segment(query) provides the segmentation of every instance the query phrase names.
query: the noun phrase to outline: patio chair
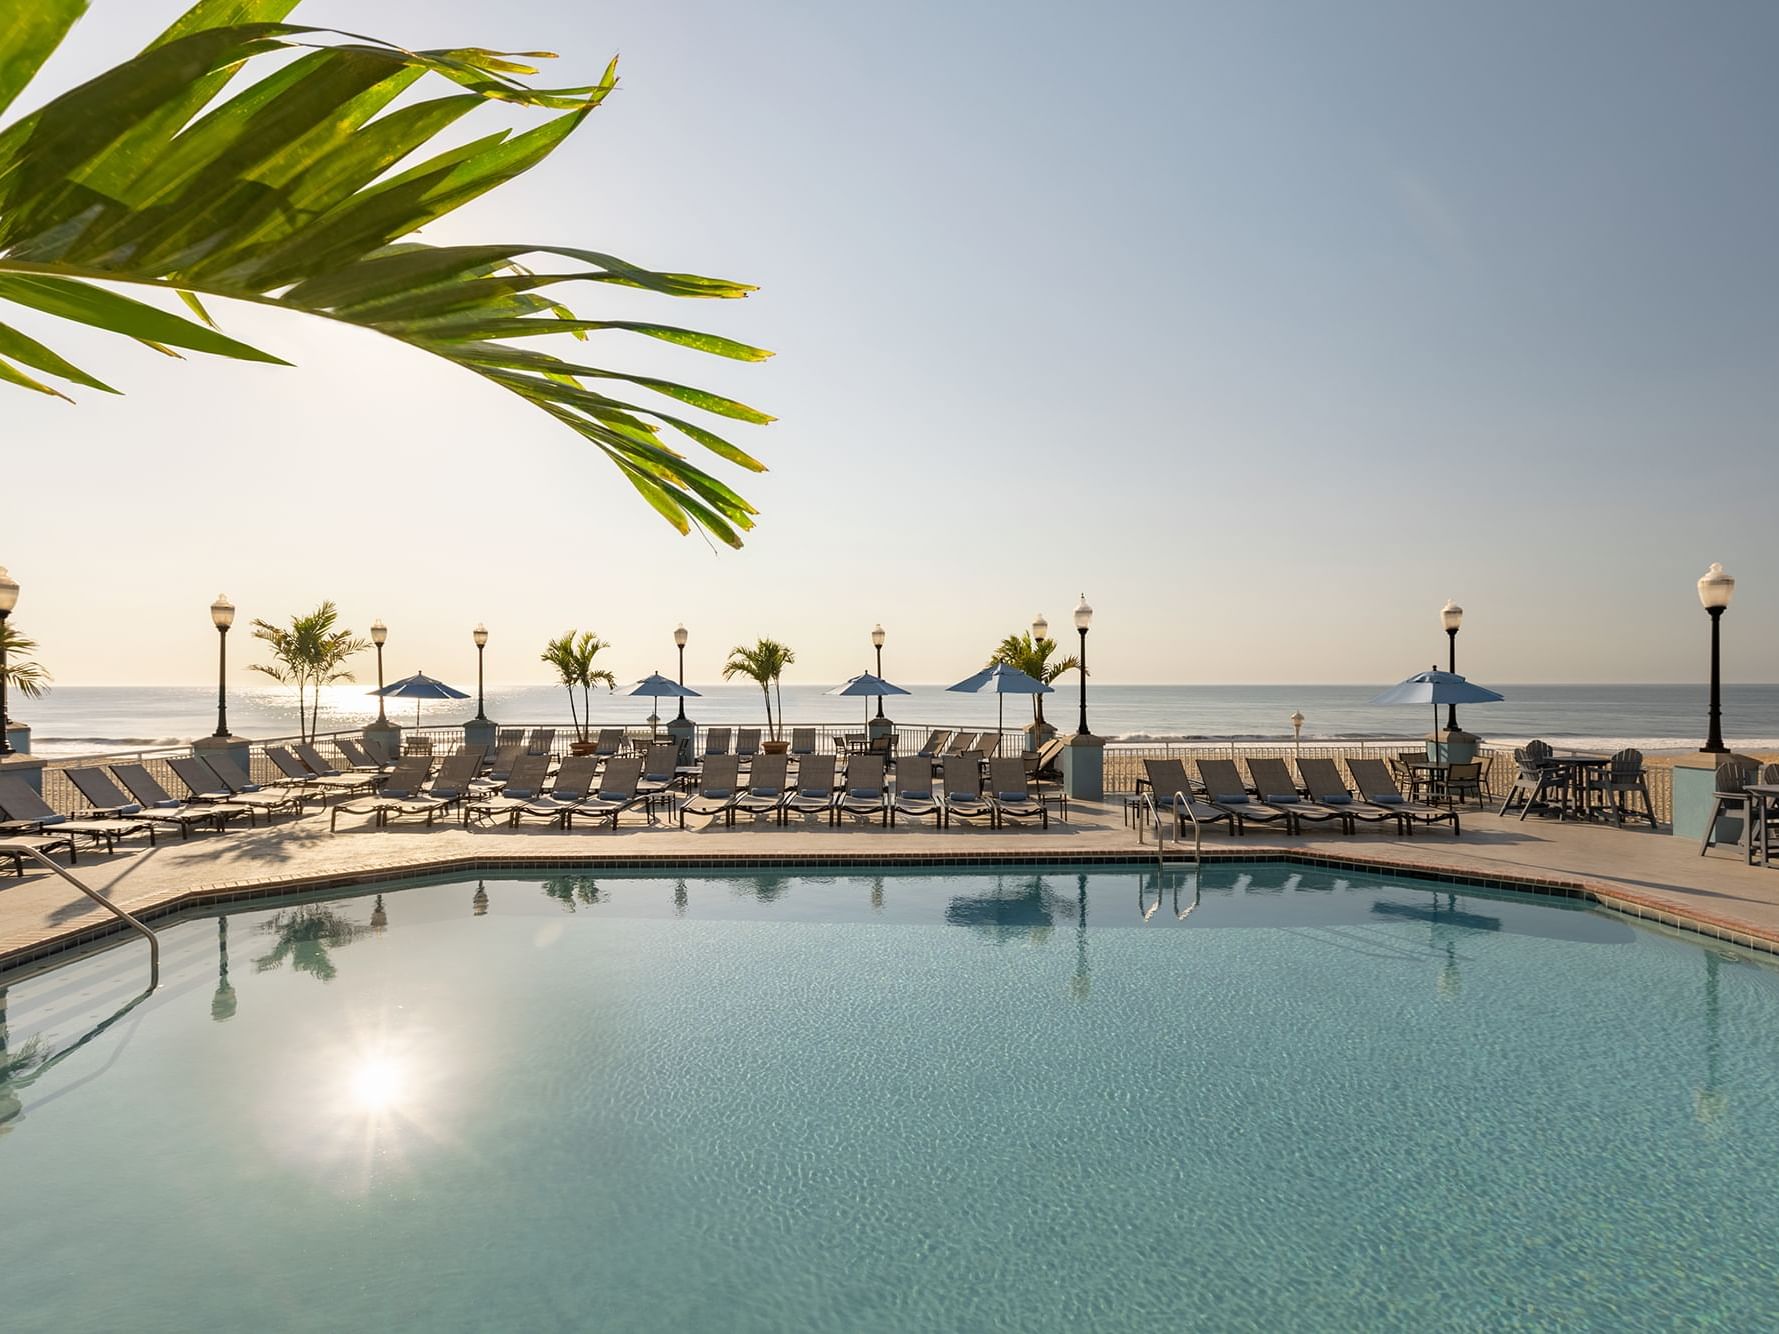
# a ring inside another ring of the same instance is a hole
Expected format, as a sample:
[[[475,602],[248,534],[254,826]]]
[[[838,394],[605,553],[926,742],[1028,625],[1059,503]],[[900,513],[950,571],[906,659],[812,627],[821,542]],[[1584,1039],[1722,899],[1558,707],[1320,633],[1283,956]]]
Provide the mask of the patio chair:
[[[935,729],[930,731],[925,741],[915,754],[915,758],[932,759],[942,754],[947,743],[954,733],[949,729]]]
[[[56,838],[84,835],[104,844],[108,855],[113,854],[117,840],[139,833],[147,834],[150,847],[156,842],[154,824],[137,816],[107,819],[74,819],[48,805],[37,791],[17,775],[0,776],[0,833],[7,837],[47,835]]]
[[[1184,762],[1178,759],[1161,759],[1145,758],[1143,764],[1158,816],[1172,814],[1175,821],[1175,837],[1182,837],[1189,822],[1195,817],[1200,824],[1226,823],[1232,833],[1241,834],[1241,817],[1237,812],[1212,806],[1200,798],[1196,786],[1187,775]],[[1183,796],[1189,810],[1181,808],[1177,796]]]
[[[943,816],[942,805],[936,797],[930,758],[904,757],[905,762],[898,763],[895,770],[895,789],[889,812],[889,824],[894,826],[899,815],[917,820],[930,816],[934,819],[935,828],[939,827]]]
[[[1233,760],[1199,759],[1198,764],[1199,775],[1205,791],[1205,800],[1212,808],[1228,811],[1239,817],[1238,832],[1245,833],[1247,825],[1254,823],[1265,824],[1281,823],[1286,834],[1295,832],[1296,820],[1289,807],[1281,807],[1250,796]]]
[[[70,865],[78,865],[74,839],[70,836],[59,836],[11,834],[0,836],[0,856],[9,856],[12,860],[16,876],[22,877],[24,863],[30,853],[34,852],[49,856],[58,850],[67,852]]]
[[[294,810],[299,817],[305,808],[307,794],[297,789],[263,789],[247,780],[238,767],[220,755],[214,755],[220,768],[194,757],[171,758],[167,761],[178,781],[187,788],[193,801],[214,802],[248,807],[266,815],[269,822],[280,810]]]
[[[781,808],[780,819],[783,824],[790,813],[805,815],[830,814],[835,800],[835,780],[836,758],[832,753],[807,757],[799,761],[796,785]]]
[[[251,827],[258,814],[249,806],[230,802],[219,792],[215,801],[181,802],[166,791],[142,763],[112,764],[112,772],[146,811],[151,809],[170,815],[176,814],[196,816],[200,814],[216,817],[219,833],[228,820],[246,817]]]
[[[1061,779],[1060,761],[1067,744],[1063,738],[1057,737],[1050,740],[1036,751],[1037,761],[1034,776],[1040,780],[1048,778]]]
[[[1259,757],[1247,760],[1249,773],[1256,790],[1266,804],[1287,809],[1295,819],[1300,833],[1305,820],[1320,823],[1338,821],[1344,834],[1352,834],[1354,830],[1351,813],[1340,805],[1332,806],[1302,796],[1283,759]]]
[[[598,756],[571,756],[561,762],[550,790],[527,802],[513,814],[514,826],[521,825],[526,817],[536,817],[566,828],[568,819],[573,810],[586,800],[600,765]]]
[[[1016,756],[989,759],[989,790],[995,810],[996,824],[1003,825],[1009,820],[1019,823],[1038,820],[1043,828],[1048,828],[1048,804],[1030,791],[1024,761]]]
[[[1480,769],[1478,781],[1482,802],[1492,801],[1492,772],[1495,760],[1495,755],[1488,753],[1483,753],[1479,758]]]
[[[706,732],[706,742],[703,757],[723,756],[729,753],[731,734],[731,728],[726,726],[708,728]]]
[[[1611,810],[1618,825],[1622,827],[1627,816],[1646,819],[1652,827],[1658,825],[1646,780],[1642,753],[1634,748],[1625,748],[1612,755],[1604,771],[1597,771],[1588,778],[1588,785]],[[1641,796],[1642,809],[1638,810],[1631,800],[1632,796]]]
[[[1414,823],[1431,824],[1451,822],[1455,838],[1461,835],[1461,825],[1457,809],[1433,806],[1405,798],[1392,779],[1385,765],[1377,759],[1349,758],[1347,762],[1348,769],[1363,796],[1373,804],[1392,808],[1398,815],[1402,832],[1412,836]]]
[[[518,814],[527,803],[537,800],[548,776],[550,757],[547,753],[526,753],[517,758],[507,779],[498,793],[479,793],[462,802],[462,821],[467,826],[474,820],[485,824],[504,818],[509,825],[516,825]]]
[[[317,796],[316,789],[309,783],[287,780],[271,784],[257,784],[228,754],[214,752],[199,762],[200,768],[208,767],[235,799],[246,804],[260,804],[269,811],[295,805],[298,816],[303,814],[310,796]]]
[[[1551,746],[1541,739],[1533,739],[1527,743],[1524,749],[1528,758],[1540,763],[1551,758],[1554,752]]]
[[[344,773],[326,762],[313,744],[300,743],[294,747],[296,757],[313,772],[314,785],[321,790],[347,794],[371,790],[381,781],[381,771]],[[289,777],[290,771],[275,759],[274,763]],[[273,750],[282,748],[266,747],[269,757]],[[425,758],[430,762],[430,755]]]
[[[965,820],[987,819],[992,827],[996,822],[995,807],[983,794],[981,767],[974,753],[948,754],[942,758],[944,788],[943,797],[944,816],[943,823],[948,826],[953,818]]]
[[[524,745],[524,737],[525,733],[523,728],[505,727],[497,729],[496,740],[496,748],[502,748],[513,747],[522,749]]]
[[[974,749],[982,760],[990,760],[997,754],[1001,740],[1000,732],[985,732],[980,734]]]
[[[1480,761],[1450,763],[1443,772],[1435,775],[1434,784],[1438,795],[1459,805],[1468,798],[1474,798],[1479,809],[1483,806],[1482,765]]]
[[[652,798],[640,786],[645,764],[644,758],[639,756],[614,757],[607,762],[592,793],[565,815],[564,828],[572,828],[575,818],[583,817],[609,822],[615,831],[622,813],[639,805],[647,807]],[[665,745],[670,752],[677,752],[677,744],[670,742]]]
[[[858,753],[848,757],[844,780],[830,815],[831,822],[839,825],[842,815],[851,814],[867,818],[874,816],[887,826],[889,815],[889,804],[885,780],[886,767],[884,756]]]
[[[638,789],[645,799],[652,820],[655,804],[665,799],[671,810],[671,791],[678,777],[677,763],[679,748],[677,741],[653,742],[643,754]]]
[[[472,780],[472,787],[484,794],[496,792],[504,785],[521,756],[525,753],[522,744],[510,744],[497,747],[494,755],[487,768],[487,773]]]
[[[1561,809],[1567,805],[1568,772],[1560,766],[1548,766],[1533,758],[1529,747],[1513,750],[1516,773],[1507,791],[1498,814],[1504,816],[1517,807],[1521,822],[1534,807],[1549,809],[1554,806]]]
[[[330,814],[330,832],[337,832],[338,814],[372,815],[375,828],[383,826],[391,812],[400,810],[405,803],[422,803],[422,789],[430,773],[432,760],[425,756],[408,756],[399,761],[378,792],[357,798],[347,797],[332,807]],[[448,804],[443,799],[425,799],[424,806],[417,806],[414,813],[425,814],[429,826],[435,815]]]
[[[747,788],[736,798],[733,811],[755,816],[779,814],[787,796],[787,780],[789,757],[784,754],[757,755],[750,766]]]
[[[526,741],[525,753],[529,755],[543,754],[547,756],[552,754],[556,732],[556,728],[534,728]]]
[[[433,742],[431,737],[407,735],[403,740],[403,756],[431,756],[433,752]]]
[[[623,728],[600,728],[595,739],[594,748],[594,756],[601,759],[608,759],[619,754],[624,746],[625,736]]]
[[[1752,861],[1755,843],[1750,826],[1750,799],[1744,789],[1758,777],[1758,763],[1739,757],[1735,757],[1717,765],[1711,811],[1700,846],[1701,857],[1717,842],[1717,826],[1721,818],[1735,819],[1739,822],[1735,843]]]
[[[817,733],[814,727],[798,727],[792,729],[789,747],[789,754],[796,758],[815,755],[817,748]]]
[[[192,827],[208,824],[221,833],[229,816],[220,813],[217,807],[179,807],[175,803],[166,808],[155,808],[131,799],[98,767],[67,768],[66,775],[92,807],[94,818],[135,818],[176,827],[182,838],[188,837]]]
[[[738,729],[735,738],[735,755],[746,765],[760,752],[761,729],[756,727]]]
[[[340,750],[350,768],[354,771],[380,773],[387,767],[377,761],[354,739],[344,736],[339,736],[333,739],[335,744]]]
[[[706,755],[696,793],[681,804],[679,812],[679,824],[684,829],[687,815],[704,815],[714,822],[717,816],[723,816],[727,825],[732,826],[734,822],[734,808],[738,795],[740,761],[736,755]]]
[[[1350,817],[1350,829],[1356,833],[1357,822],[1376,823],[1394,822],[1400,827],[1400,817],[1393,807],[1373,803],[1355,797],[1341,778],[1336,762],[1328,757],[1298,760],[1298,770],[1311,797],[1324,806],[1341,810]]]
[[[979,733],[958,731],[952,734],[951,738],[945,750],[941,752],[941,756],[959,755],[967,753],[977,749]]]
[[[1415,767],[1427,760],[1427,752],[1423,751],[1400,752],[1389,758],[1388,764],[1394,782],[1409,793],[1412,798],[1417,798],[1426,772]]]

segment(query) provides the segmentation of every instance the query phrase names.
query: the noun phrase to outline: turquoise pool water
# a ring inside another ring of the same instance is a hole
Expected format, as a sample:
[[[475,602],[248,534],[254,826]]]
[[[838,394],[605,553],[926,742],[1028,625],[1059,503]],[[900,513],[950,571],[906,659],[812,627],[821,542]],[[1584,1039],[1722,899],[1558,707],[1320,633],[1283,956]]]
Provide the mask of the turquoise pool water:
[[[129,946],[6,987],[6,1081],[0,1084],[0,1326],[7,1330],[378,1329],[402,1330],[1397,1329],[1771,1327],[1779,1278],[1779,978],[1767,965],[1583,909],[1270,865],[1156,879],[1155,871],[715,877],[608,876],[442,883],[186,922],[166,930],[163,989],[117,1017],[145,976],[144,951]]]

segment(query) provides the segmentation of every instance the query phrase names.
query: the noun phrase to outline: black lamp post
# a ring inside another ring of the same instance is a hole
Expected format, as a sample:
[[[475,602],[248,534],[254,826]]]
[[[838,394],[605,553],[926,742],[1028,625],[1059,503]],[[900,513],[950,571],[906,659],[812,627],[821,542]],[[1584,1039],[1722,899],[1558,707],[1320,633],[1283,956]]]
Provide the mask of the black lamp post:
[[[870,638],[875,651],[876,659],[876,675],[882,680],[882,651],[886,635],[881,623],[876,623],[873,628]],[[883,703],[883,697],[880,692],[877,698],[876,718],[884,718]]]
[[[7,572],[4,567],[0,567],[0,757],[14,753],[9,740],[10,721],[7,704],[7,673],[5,624],[16,604],[21,586]]]
[[[1720,563],[1713,562],[1697,584],[1700,599],[1711,620],[1711,653],[1708,738],[1701,753],[1724,753],[1728,750],[1722,739],[1721,727],[1720,678],[1720,620],[1732,597],[1735,584],[1734,578],[1726,573]]]
[[[219,672],[218,725],[213,737],[226,740],[230,734],[226,713],[226,636],[235,616],[235,607],[225,594],[219,594],[210,608],[213,623],[219,631]]]
[[[1456,675],[1455,658],[1455,644],[1464,610],[1449,598],[1441,612],[1442,623],[1448,638],[1448,670],[1451,674]],[[1447,733],[1459,731],[1455,703],[1448,703]]]
[[[484,691],[484,675],[483,664],[484,652],[488,637],[488,632],[484,624],[478,623],[473,632],[473,639],[478,651],[478,711],[475,721],[486,723]]]
[[[678,653],[678,684],[684,688],[684,654],[689,635],[683,622],[676,625],[673,637]],[[681,721],[686,720],[684,698],[682,694],[678,700],[677,720]]]
[[[378,710],[377,724],[382,725],[387,723],[384,698],[381,693],[384,688],[383,648],[387,638],[387,626],[378,618],[370,626],[370,637],[376,650],[378,693]]]
[[[1088,631],[1093,613],[1083,594],[1074,612],[1074,622],[1078,631],[1080,644],[1079,657],[1080,676],[1078,733],[1090,736],[1086,707],[1086,684],[1087,680],[1086,645]]]

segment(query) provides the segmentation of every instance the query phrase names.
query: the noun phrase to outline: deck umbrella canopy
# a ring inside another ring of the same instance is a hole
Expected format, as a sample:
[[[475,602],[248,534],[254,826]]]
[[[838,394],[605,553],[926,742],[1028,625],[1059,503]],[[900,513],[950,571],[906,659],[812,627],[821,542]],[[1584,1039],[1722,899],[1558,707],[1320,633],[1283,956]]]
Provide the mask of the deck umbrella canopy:
[[[460,691],[422,673],[418,673],[368,693],[375,697],[413,699],[416,704],[415,726],[419,727],[420,703],[424,700],[462,700],[470,697],[466,692]]]

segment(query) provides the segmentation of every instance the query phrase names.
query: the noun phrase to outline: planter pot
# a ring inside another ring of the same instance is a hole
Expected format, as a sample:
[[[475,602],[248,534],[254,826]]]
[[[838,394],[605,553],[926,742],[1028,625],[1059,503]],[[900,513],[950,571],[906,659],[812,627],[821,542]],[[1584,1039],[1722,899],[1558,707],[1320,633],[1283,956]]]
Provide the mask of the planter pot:
[[[762,743],[762,753],[775,755],[788,753],[788,741],[782,740],[769,740]]]
[[[570,746],[570,751],[573,756],[582,757],[593,755],[596,751],[596,743],[592,741],[573,741]]]

